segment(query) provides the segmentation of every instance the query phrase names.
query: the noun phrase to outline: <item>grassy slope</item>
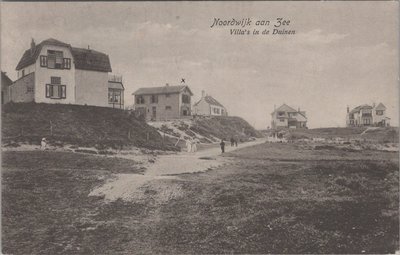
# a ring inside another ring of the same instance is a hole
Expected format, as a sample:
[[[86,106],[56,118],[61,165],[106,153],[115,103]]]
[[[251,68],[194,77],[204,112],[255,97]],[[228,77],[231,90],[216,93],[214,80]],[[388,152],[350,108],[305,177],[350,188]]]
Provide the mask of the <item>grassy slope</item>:
[[[72,153],[37,152],[15,155],[11,152],[3,154],[4,168],[2,183],[3,243],[3,253],[24,254],[30,253],[43,254],[67,253],[80,254],[114,254],[119,252],[150,254],[249,253],[369,253],[393,253],[398,246],[399,234],[399,213],[398,154],[378,151],[356,152],[308,149],[296,144],[265,144],[229,153],[225,156],[234,156],[233,162],[214,171],[180,176],[180,180],[164,180],[166,186],[180,185],[183,196],[158,205],[150,196],[158,191],[143,187],[150,199],[128,203],[118,201],[104,205],[101,200],[87,196],[92,188],[104,182],[102,176],[106,175],[110,158]],[[132,172],[136,171],[134,163],[115,161],[116,167]],[[46,157],[46,168],[30,169],[42,157]],[[71,161],[81,162],[86,165],[81,166]]]
[[[248,122],[243,119],[239,117],[231,116],[218,116],[220,117],[202,118],[196,119],[190,129],[206,137],[210,137],[210,135],[220,138],[224,138],[225,140],[229,140],[233,136],[244,141],[248,140],[249,137],[262,137],[262,134],[253,128]]]
[[[12,140],[36,143],[39,143],[42,137],[47,137],[50,142],[59,141],[66,143],[75,144],[82,146],[105,146],[118,148],[122,145],[127,146],[132,145],[140,147],[154,148],[161,149],[166,147],[163,144],[162,139],[157,130],[124,111],[116,109],[101,107],[70,105],[56,104],[12,103],[3,105],[2,110],[2,133],[3,141]],[[147,142],[147,134],[149,134],[149,139]],[[52,124],[52,135],[50,128]],[[130,138],[127,137],[130,131]]]

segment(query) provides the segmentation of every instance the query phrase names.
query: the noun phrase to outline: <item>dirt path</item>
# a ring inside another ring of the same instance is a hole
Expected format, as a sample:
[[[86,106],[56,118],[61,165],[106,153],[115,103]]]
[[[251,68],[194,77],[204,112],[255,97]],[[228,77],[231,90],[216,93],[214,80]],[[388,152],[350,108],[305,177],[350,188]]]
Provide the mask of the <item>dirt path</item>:
[[[212,148],[194,153],[183,152],[173,155],[162,155],[153,163],[146,164],[147,171],[142,175],[136,174],[118,174],[103,185],[92,190],[89,196],[103,196],[106,202],[110,202],[119,199],[126,201],[135,201],[145,199],[144,188],[148,188],[157,181],[157,185],[153,185],[152,190],[156,189],[159,194],[157,198],[160,202],[168,201],[171,197],[175,197],[179,196],[180,187],[175,187],[171,189],[162,189],[164,180],[179,179],[179,174],[200,172],[215,168],[229,162],[229,158],[221,157],[221,153],[220,148]],[[259,140],[241,144],[237,147],[226,146],[226,152],[260,144],[265,142],[264,138]]]

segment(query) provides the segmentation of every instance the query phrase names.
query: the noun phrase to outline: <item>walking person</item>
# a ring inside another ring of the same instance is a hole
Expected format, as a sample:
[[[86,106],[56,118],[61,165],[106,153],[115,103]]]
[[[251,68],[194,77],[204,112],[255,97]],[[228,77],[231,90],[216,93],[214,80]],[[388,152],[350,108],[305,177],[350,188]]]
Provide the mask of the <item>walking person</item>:
[[[231,147],[233,147],[235,142],[235,138],[234,140],[233,135],[230,140],[231,144]]]
[[[224,139],[221,139],[220,145],[222,153],[226,152],[225,151],[225,144]]]

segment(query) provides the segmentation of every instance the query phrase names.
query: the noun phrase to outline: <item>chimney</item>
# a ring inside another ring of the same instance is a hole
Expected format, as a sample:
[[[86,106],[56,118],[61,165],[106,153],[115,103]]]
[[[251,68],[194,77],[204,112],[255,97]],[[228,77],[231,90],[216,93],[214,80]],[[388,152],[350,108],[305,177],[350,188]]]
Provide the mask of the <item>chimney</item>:
[[[205,92],[206,91],[202,90],[202,98],[206,97],[205,96]]]
[[[31,50],[30,48],[31,52],[31,55],[33,55],[35,51],[36,45],[34,40],[32,37],[31,44]]]

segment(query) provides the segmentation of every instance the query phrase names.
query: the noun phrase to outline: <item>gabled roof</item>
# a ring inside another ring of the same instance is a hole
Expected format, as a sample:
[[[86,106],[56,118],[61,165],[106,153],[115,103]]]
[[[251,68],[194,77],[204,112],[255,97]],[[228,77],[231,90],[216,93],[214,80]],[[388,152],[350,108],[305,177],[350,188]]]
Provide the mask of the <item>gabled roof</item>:
[[[197,105],[203,100],[207,103],[211,105],[222,107],[224,108],[224,106],[211,96],[208,95],[202,98],[196,103],[193,105],[195,106]]]
[[[381,103],[379,103],[378,106],[375,107],[375,110],[386,110],[386,107]]]
[[[283,104],[270,114],[272,114],[276,112],[297,112],[296,110],[286,104]]]
[[[106,54],[93,50],[77,48],[72,48],[70,44],[65,43],[52,38],[43,41],[34,47],[33,51],[29,49],[25,51],[22,57],[17,65],[16,70],[19,70],[25,67],[35,63],[44,45],[49,45],[65,47],[69,48],[74,58],[75,68],[77,69],[97,71],[107,72],[111,72],[111,66],[109,58]]]
[[[193,94],[187,85],[180,85],[176,86],[172,86],[152,87],[146,87],[140,88],[133,93],[131,94],[134,95],[143,95],[162,94],[170,94],[179,93],[185,89],[189,89],[188,90],[192,96]]]
[[[352,114],[358,112],[362,109],[372,109],[372,106],[365,104],[363,105],[362,105],[355,107],[352,111],[351,109],[350,114]]]

